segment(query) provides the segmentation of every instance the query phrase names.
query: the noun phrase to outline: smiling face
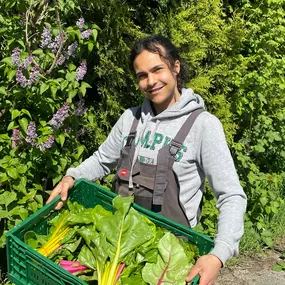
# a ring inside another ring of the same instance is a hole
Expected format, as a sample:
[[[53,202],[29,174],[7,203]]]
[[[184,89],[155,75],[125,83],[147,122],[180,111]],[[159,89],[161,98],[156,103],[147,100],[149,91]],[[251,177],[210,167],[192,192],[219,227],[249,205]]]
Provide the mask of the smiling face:
[[[166,60],[162,59],[159,54],[150,52],[144,49],[135,59],[133,64],[135,73],[137,77],[139,87],[141,91],[145,96],[147,98],[152,101],[157,113],[162,112],[173,104],[179,99],[180,95],[177,86],[177,75],[180,71],[180,62],[177,60],[174,64],[173,68],[170,68]],[[164,52],[164,48],[160,47],[161,51]]]

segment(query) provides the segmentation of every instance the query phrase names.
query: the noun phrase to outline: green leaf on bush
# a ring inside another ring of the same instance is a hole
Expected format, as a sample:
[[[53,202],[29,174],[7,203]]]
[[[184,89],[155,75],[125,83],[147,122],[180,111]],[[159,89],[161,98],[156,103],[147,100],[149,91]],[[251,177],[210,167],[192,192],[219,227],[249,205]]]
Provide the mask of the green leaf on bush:
[[[68,72],[66,75],[66,80],[70,81],[68,82],[73,82],[75,80],[77,73],[73,71],[74,72]]]
[[[0,94],[6,95],[7,94],[6,89],[4,86],[1,86],[0,89]]]
[[[15,192],[7,191],[4,192],[4,193],[0,195],[0,204],[4,204],[7,207],[14,201],[17,199],[17,196]]]
[[[11,121],[13,122],[10,122],[8,126],[7,131],[14,129],[18,127],[15,122],[16,121]]]
[[[2,183],[8,180],[8,175],[7,177],[6,173],[0,173],[0,183]]]
[[[77,90],[72,90],[68,92],[68,97],[70,100],[71,102],[72,100],[77,94]]]
[[[63,147],[65,140],[65,135],[62,133],[60,134],[57,136],[56,136],[55,140],[56,138],[56,142],[60,143],[61,147]]]
[[[45,84],[47,83],[42,83],[40,87],[40,93],[41,95],[46,91],[49,89],[49,85]]]
[[[12,113],[12,118],[11,119],[13,120],[18,117],[21,113],[22,112],[16,109],[14,109],[13,111],[12,109],[11,115]]]
[[[9,176],[14,179],[17,179],[19,177],[17,169],[13,167],[9,167],[11,168],[7,168],[6,171],[8,175]]]
[[[7,75],[8,81],[11,81],[14,76],[15,76],[16,72],[16,70],[12,70],[12,69],[8,71]]]
[[[18,121],[20,125],[26,134],[28,125],[28,120],[26,118],[22,118],[18,120]]]
[[[0,208],[0,219],[4,219],[8,217],[9,217],[9,212],[5,210],[1,210]]]
[[[29,111],[25,109],[21,109],[21,112],[29,116],[30,119],[32,119],[32,117]]]

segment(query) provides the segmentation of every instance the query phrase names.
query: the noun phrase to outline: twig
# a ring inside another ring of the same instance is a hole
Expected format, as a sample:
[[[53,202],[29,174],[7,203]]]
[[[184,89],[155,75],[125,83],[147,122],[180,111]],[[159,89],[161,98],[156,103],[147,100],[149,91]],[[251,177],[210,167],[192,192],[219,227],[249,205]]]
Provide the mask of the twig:
[[[55,66],[56,64],[62,49],[64,44],[64,35],[62,30],[60,18],[59,14],[59,10],[57,0],[54,0],[55,7],[56,19],[58,26],[59,30],[59,34],[61,38],[61,41],[60,46],[57,52],[53,62],[50,68],[47,72],[47,74],[50,74]]]
[[[31,6],[30,6],[26,13],[26,17],[25,30],[25,35],[27,51],[28,51],[29,55],[31,55],[30,42],[29,43],[28,30],[28,25],[29,19],[31,8]],[[35,65],[39,68],[41,73],[44,73],[44,71],[40,68],[38,63],[35,61],[33,57],[32,56],[32,61],[34,64]]]

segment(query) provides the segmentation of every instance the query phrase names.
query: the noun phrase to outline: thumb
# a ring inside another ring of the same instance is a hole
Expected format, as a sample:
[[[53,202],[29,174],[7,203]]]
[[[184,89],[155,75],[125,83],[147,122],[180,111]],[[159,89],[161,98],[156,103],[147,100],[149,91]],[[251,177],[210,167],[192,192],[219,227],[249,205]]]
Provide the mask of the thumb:
[[[191,282],[191,281],[195,276],[199,274],[200,270],[200,267],[196,264],[190,271],[187,277],[186,278],[186,282]]]

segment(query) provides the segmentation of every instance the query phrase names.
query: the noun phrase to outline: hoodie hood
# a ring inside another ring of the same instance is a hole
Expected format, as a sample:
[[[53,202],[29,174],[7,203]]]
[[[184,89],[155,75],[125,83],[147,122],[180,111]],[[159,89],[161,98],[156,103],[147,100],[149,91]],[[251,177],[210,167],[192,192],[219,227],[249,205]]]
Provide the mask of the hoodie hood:
[[[192,89],[187,89],[183,88],[182,93],[178,101],[162,112],[157,115],[154,115],[151,105],[151,101],[150,100],[146,98],[143,103],[142,108],[142,113],[141,118],[142,122],[150,120],[155,120],[153,121],[160,120],[158,121],[168,120],[172,118],[180,117],[183,115],[188,114],[195,110],[199,108],[205,108],[204,103],[202,97],[194,93]]]

